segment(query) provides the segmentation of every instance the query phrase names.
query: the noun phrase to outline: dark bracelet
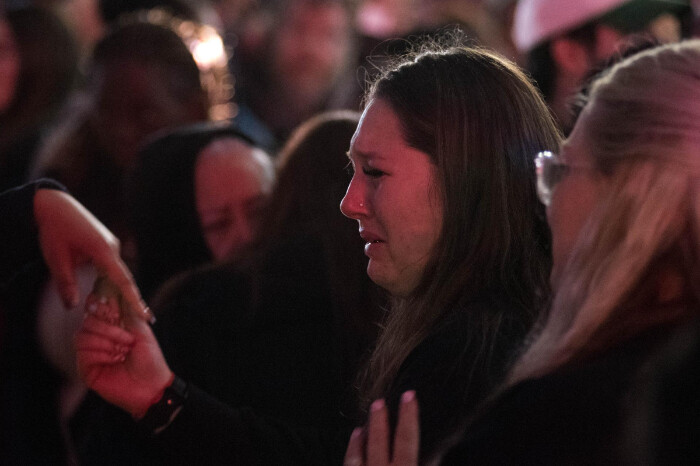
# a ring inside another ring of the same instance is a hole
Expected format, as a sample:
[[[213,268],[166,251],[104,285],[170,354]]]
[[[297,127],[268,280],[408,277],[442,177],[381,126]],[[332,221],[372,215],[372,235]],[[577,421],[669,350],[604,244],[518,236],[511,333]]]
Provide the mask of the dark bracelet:
[[[138,425],[143,429],[152,434],[158,434],[167,428],[173,421],[182,409],[189,393],[188,386],[185,381],[175,376],[171,385],[166,387],[160,400],[150,406],[143,418],[138,421]]]

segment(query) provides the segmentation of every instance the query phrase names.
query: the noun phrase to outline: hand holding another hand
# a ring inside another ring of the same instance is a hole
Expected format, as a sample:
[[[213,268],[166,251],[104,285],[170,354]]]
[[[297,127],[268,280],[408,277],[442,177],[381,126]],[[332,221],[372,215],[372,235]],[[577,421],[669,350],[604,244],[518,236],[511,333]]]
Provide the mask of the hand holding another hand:
[[[107,401],[127,411],[137,418],[141,417],[152,404],[159,399],[164,389],[171,381],[172,374],[163,356],[157,341],[148,324],[142,319],[134,317],[132,313],[120,313],[117,299],[91,294],[86,301],[86,315],[82,325],[75,337],[78,371],[88,387],[95,391]]]

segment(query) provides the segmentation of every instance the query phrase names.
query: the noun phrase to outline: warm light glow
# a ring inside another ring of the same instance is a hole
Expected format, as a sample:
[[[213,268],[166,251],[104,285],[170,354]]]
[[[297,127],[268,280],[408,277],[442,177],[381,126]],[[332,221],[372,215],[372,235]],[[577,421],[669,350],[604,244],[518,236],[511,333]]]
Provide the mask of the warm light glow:
[[[199,37],[192,40],[189,46],[195,60],[200,67],[209,68],[216,65],[224,65],[226,62],[226,55],[223,42],[220,36],[211,28],[204,27],[200,32]]]
[[[173,16],[167,11],[157,8],[149,11],[140,13],[136,16],[153,24],[158,24],[177,33],[186,45],[199,69],[201,82],[209,97],[210,108],[209,117],[215,121],[229,119],[237,113],[237,107],[231,102],[234,90],[233,78],[228,69],[228,54],[222,38],[214,27],[189,20],[183,20]]]

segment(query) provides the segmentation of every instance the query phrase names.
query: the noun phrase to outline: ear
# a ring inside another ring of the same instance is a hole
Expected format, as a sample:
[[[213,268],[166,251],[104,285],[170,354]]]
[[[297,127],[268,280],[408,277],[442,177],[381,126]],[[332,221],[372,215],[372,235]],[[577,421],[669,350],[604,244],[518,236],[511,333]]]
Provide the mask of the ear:
[[[566,75],[573,76],[576,81],[580,80],[592,66],[590,54],[584,45],[574,40],[566,38],[559,38],[552,41],[550,45],[550,53],[553,59],[561,73]]]

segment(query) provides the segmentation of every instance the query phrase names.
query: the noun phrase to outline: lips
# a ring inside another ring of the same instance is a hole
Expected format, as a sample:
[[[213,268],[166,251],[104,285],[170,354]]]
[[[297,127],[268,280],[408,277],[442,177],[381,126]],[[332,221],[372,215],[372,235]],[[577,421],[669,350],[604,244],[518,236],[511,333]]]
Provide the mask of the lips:
[[[384,241],[377,235],[366,230],[360,229],[360,236],[366,242],[364,249],[365,255],[371,259],[379,257],[380,251],[384,246]]]
[[[383,242],[379,236],[366,230],[361,229],[360,232],[360,237],[367,243],[378,243]]]

